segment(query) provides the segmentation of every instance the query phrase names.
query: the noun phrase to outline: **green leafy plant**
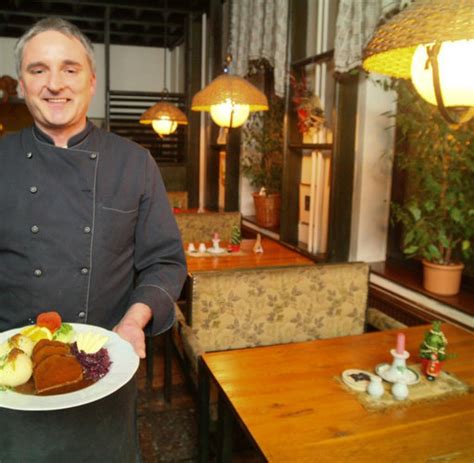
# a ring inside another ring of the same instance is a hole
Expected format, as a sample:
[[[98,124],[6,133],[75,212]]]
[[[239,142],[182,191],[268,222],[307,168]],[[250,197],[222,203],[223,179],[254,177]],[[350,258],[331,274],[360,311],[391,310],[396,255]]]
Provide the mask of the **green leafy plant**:
[[[263,186],[267,193],[272,193],[279,192],[281,188],[283,161],[283,131],[284,103],[282,99],[277,97],[272,97],[269,102],[269,110],[262,113],[256,113],[246,125],[243,131],[244,143],[247,147],[242,157],[241,166],[243,175],[250,180],[250,185],[260,190]]]
[[[437,108],[424,102],[416,93],[409,82],[401,81],[395,85],[398,92],[398,110],[396,116],[396,124],[401,136],[401,142],[396,148],[395,158],[396,166],[407,174],[406,196],[403,203],[392,203],[392,220],[403,224],[403,251],[407,257],[420,257],[434,263],[448,265],[468,260],[472,254],[472,241],[474,234],[474,125],[473,121],[458,128],[450,127],[440,115]]]

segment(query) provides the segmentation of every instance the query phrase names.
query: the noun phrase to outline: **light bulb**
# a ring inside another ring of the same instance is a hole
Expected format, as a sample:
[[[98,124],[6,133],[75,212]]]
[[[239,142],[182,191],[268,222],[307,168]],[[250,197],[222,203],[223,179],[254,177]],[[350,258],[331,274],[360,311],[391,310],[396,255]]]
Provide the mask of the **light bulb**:
[[[212,120],[218,125],[222,127],[231,127],[233,128],[241,126],[247,119],[249,115],[250,109],[249,105],[244,105],[234,104],[229,98],[224,101],[226,102],[215,105],[211,105],[210,112]],[[232,126],[231,123],[231,118],[232,120]]]
[[[442,97],[445,107],[474,106],[474,40],[462,40],[451,42],[442,42],[438,56],[439,78]],[[412,81],[415,88],[422,98],[433,105],[437,105],[433,83],[432,68],[430,64],[426,65],[428,58],[426,47],[433,44],[426,44],[417,46],[412,59],[411,72]]]
[[[173,121],[166,117],[161,117],[160,119],[156,119],[152,121],[152,126],[154,131],[161,136],[168,135],[174,133],[176,130],[178,125],[177,122]]]

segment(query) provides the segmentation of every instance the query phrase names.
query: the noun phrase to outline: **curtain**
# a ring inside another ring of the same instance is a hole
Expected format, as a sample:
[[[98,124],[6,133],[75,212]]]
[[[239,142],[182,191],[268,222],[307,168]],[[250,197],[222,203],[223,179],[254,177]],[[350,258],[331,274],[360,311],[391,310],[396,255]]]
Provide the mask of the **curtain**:
[[[361,65],[362,63],[363,52],[365,47],[375,31],[377,26],[381,20],[386,19],[395,12],[407,6],[412,0],[340,0],[338,14],[336,22],[335,53],[335,68],[337,72],[347,72]]]
[[[233,59],[231,66],[234,74],[242,76],[247,75],[250,61],[265,58],[274,69],[275,93],[279,96],[284,96],[286,59],[288,8],[288,0],[233,0],[231,4],[230,19],[231,26],[230,49]]]

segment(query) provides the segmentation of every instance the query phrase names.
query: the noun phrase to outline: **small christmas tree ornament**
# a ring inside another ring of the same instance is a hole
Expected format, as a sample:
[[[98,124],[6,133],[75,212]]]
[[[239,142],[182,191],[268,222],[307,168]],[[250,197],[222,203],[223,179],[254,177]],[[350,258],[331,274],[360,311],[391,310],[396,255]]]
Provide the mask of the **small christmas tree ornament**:
[[[420,347],[420,355],[422,362],[422,368],[428,380],[434,381],[441,371],[441,362],[446,359],[446,350],[447,340],[444,334],[441,330],[441,321],[433,321],[432,328],[425,333],[424,339]]]
[[[232,252],[236,252],[240,251],[241,237],[241,232],[239,227],[240,226],[234,225],[232,229],[231,236],[231,242],[230,240],[229,250]]]

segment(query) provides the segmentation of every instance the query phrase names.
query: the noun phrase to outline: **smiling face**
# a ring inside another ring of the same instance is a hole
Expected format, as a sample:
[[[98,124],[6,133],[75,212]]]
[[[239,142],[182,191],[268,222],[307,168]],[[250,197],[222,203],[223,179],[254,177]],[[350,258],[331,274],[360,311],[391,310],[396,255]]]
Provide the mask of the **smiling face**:
[[[38,34],[25,44],[21,66],[20,84],[27,105],[38,127],[53,138],[56,145],[66,146],[68,139],[84,129],[86,122],[86,114],[96,86],[96,79],[87,57],[86,51],[80,41],[73,37],[69,37],[57,31],[47,31]]]

